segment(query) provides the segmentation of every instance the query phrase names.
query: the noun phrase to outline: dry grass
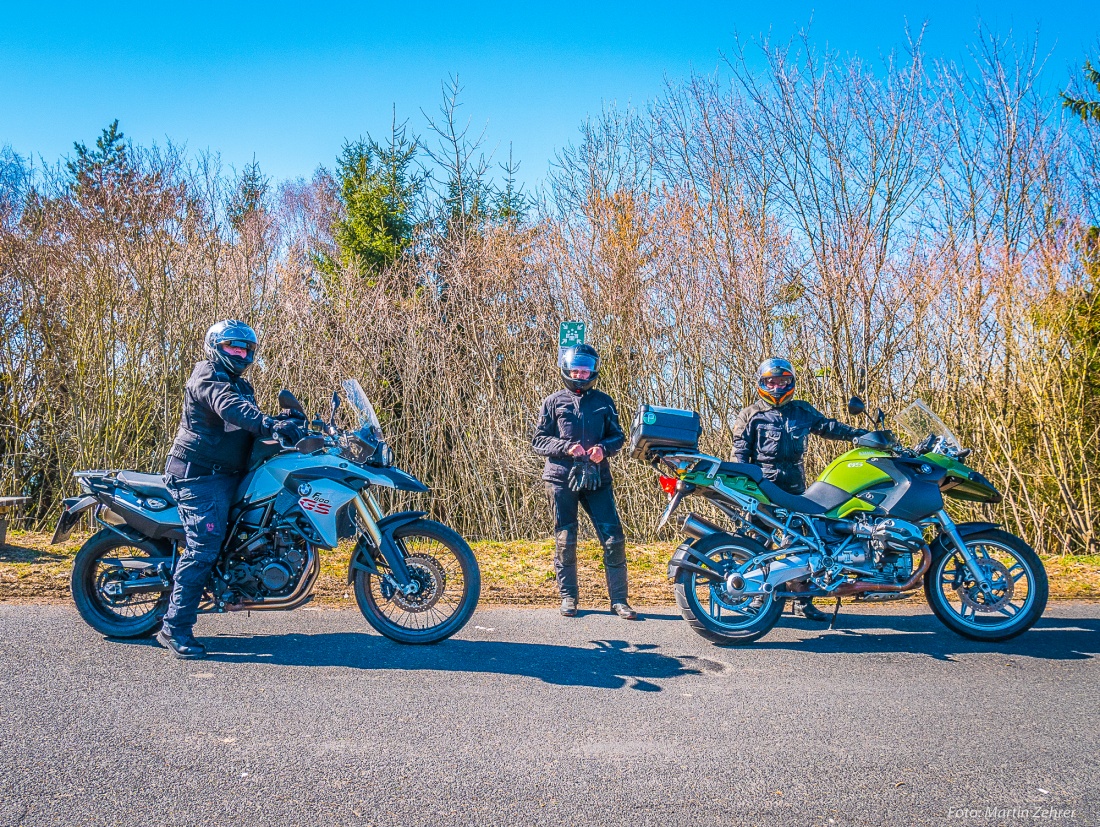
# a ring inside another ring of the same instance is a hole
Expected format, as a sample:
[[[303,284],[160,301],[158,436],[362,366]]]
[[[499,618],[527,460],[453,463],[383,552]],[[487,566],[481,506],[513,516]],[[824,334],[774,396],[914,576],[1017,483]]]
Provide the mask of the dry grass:
[[[552,567],[553,541],[547,541],[479,542],[472,544],[481,568],[483,581],[481,605],[552,605],[557,601]],[[72,559],[86,537],[78,536],[59,546],[50,546],[47,533],[11,532],[8,545],[0,549],[0,602],[19,603],[69,602],[69,577]],[[666,567],[675,545],[669,544],[629,545],[627,550],[632,601],[638,605],[657,606],[673,604],[672,591],[666,576]],[[1044,557],[1053,599],[1100,599],[1100,555]],[[354,598],[346,582],[351,545],[343,544],[339,549],[322,554],[322,570],[315,592],[319,604],[354,608]],[[578,553],[581,604],[595,609],[607,605],[600,548],[595,542],[581,542]]]

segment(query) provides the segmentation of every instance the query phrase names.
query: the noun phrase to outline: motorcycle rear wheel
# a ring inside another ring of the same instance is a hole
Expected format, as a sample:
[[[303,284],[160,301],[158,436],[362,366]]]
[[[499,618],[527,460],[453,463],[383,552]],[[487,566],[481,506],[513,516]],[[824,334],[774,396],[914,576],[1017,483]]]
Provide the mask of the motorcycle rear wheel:
[[[722,584],[710,582],[693,572],[681,569],[675,578],[674,593],[683,618],[696,633],[718,645],[745,645],[755,641],[769,632],[779,620],[785,602],[771,593],[764,595],[762,606],[753,609],[747,599],[733,606],[724,597]],[[753,540],[717,533],[692,545],[695,552],[715,562],[715,569],[738,565],[767,551]]]
[[[986,571],[993,585],[993,598],[981,595],[957,550],[946,540],[933,544],[933,559],[924,581],[925,594],[930,607],[939,620],[956,633],[973,640],[992,642],[1008,640],[1028,630],[1038,621],[1046,607],[1049,585],[1044,566],[1035,551],[1021,538],[1000,529],[992,529],[965,536],[964,541]]]
[[[102,562],[104,558],[113,557],[137,558],[163,556],[163,551],[151,542],[137,542],[129,540],[112,531],[105,529],[88,538],[74,559],[71,580],[71,588],[75,605],[82,619],[90,626],[105,636],[117,638],[136,638],[148,636],[158,630],[167,607],[170,595],[168,591],[114,597],[105,590],[111,581],[125,577],[126,571]]]
[[[480,595],[480,573],[477,561],[468,543],[452,529],[436,521],[421,519],[397,528],[393,537],[406,556],[406,564],[421,587],[416,594],[405,596],[395,592],[385,579],[358,569],[354,579],[354,591],[357,604],[368,623],[382,635],[402,644],[431,644],[444,640],[459,631],[472,616]]]

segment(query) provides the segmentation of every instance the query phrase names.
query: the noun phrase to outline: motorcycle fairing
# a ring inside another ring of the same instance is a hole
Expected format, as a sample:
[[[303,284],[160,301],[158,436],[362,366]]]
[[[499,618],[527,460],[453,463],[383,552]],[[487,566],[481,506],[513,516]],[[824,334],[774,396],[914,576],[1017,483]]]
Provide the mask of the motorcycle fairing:
[[[826,517],[840,518],[858,510],[873,512],[913,522],[926,518],[943,507],[943,499],[940,487],[945,471],[940,464],[926,461],[922,458],[894,457],[882,451],[865,448],[858,448],[847,452],[832,462],[819,477],[819,482],[825,482],[851,493],[853,498],[829,512]]]
[[[958,460],[936,453],[924,454],[924,459],[943,468],[946,474],[940,485],[942,491],[945,495],[965,501],[995,504],[1002,502],[1002,495],[993,484],[979,472],[971,469]]]
[[[309,454],[287,453],[271,459],[244,476],[236,494],[239,502],[255,502],[275,495],[285,487],[295,492],[302,482],[323,479],[335,480],[358,491],[367,484],[422,493],[430,490],[414,477],[396,468],[362,466],[349,461],[338,454]]]
[[[305,488],[301,489],[297,504],[302,513],[326,548],[335,548],[339,542],[338,517],[341,510],[358,495],[358,490],[353,490],[337,482],[325,479],[317,479],[310,483],[308,493],[301,493]]]

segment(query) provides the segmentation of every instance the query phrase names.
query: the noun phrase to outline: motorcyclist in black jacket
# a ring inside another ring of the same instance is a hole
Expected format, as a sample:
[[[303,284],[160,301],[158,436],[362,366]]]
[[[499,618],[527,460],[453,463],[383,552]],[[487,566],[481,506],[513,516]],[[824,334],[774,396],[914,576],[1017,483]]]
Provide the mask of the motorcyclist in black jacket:
[[[758,393],[761,398],[740,412],[733,427],[734,444],[733,457],[734,462],[752,463],[761,467],[765,477],[789,493],[801,494],[806,490],[804,460],[808,435],[812,434],[829,439],[849,441],[867,432],[824,416],[808,402],[793,399],[796,383],[795,371],[788,360],[772,357],[761,364],[758,373]],[[815,620],[824,620],[828,617],[814,607],[809,597],[795,601],[793,613]]]
[[[174,585],[158,641],[178,657],[189,659],[205,657],[205,647],[194,638],[192,630],[201,597],[226,535],[229,512],[241,475],[246,469],[254,437],[276,436],[291,445],[303,435],[297,422],[266,417],[256,405],[253,388],[242,376],[254,360],[258,337],[249,325],[237,320],[226,320],[209,327],[204,340],[206,359],[197,363],[186,385],[181,421],[165,467],[165,483],[177,503],[186,538],[186,548],[180,555],[174,571]]]
[[[629,604],[624,531],[615,505],[608,459],[623,447],[625,440],[615,405],[610,396],[593,388],[598,379],[599,355],[590,345],[580,345],[563,351],[560,366],[566,388],[544,399],[532,443],[535,453],[545,458],[543,478],[554,508],[556,549],[554,563],[561,600],[561,614],[568,617],[576,616],[578,592],[576,554],[579,505],[589,514],[603,548],[605,574],[612,611],[623,619],[634,620],[638,616]]]

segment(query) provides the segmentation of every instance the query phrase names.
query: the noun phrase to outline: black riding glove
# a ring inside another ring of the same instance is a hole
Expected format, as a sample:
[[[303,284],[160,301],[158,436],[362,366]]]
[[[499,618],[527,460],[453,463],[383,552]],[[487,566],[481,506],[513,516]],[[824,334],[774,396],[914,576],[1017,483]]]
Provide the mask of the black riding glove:
[[[601,486],[601,477],[599,467],[587,458],[580,458],[575,461],[568,475],[568,486],[573,492],[592,491],[598,490]]]
[[[271,433],[284,444],[289,445],[294,445],[304,438],[305,434],[302,428],[293,420],[274,420],[271,426]]]

